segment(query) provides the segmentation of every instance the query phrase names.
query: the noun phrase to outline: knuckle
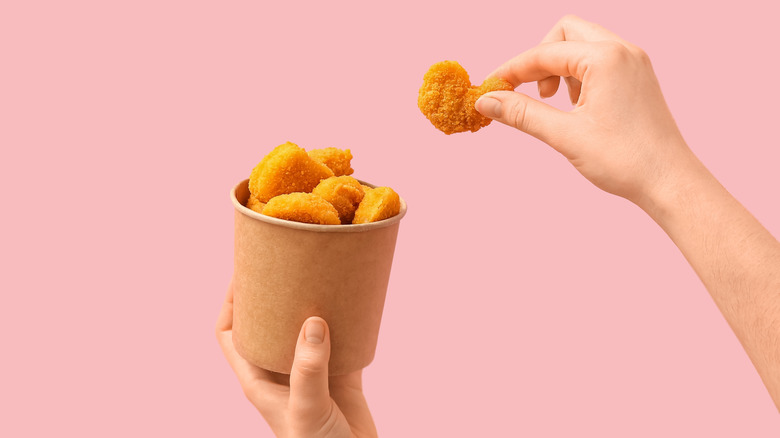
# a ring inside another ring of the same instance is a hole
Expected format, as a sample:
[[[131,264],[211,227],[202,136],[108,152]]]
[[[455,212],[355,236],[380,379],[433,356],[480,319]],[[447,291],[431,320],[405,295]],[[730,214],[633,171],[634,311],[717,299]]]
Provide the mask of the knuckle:
[[[625,56],[627,52],[627,48],[619,42],[615,41],[608,40],[610,41],[603,41],[604,49],[609,56],[617,58]]]
[[[526,117],[527,111],[527,106],[524,102],[520,101],[515,103],[512,107],[510,113],[510,117],[509,119],[514,126],[518,129],[524,132],[528,132],[528,118]]]
[[[254,394],[251,389],[246,386],[242,386],[242,391],[245,398],[251,402],[254,402]]]
[[[246,399],[250,401],[253,405],[257,406],[260,400],[258,399],[259,392],[258,388],[251,384],[252,383],[242,381],[241,384],[242,391]]]
[[[632,52],[633,50],[634,55],[639,61],[641,63],[647,66],[651,65],[651,61],[649,55],[642,48],[635,46],[634,46]]]
[[[321,372],[322,367],[315,365],[307,363],[301,363],[297,368],[298,374],[304,377],[313,377],[319,375]]]
[[[609,64],[622,63],[630,56],[629,50],[622,44],[616,41],[599,41],[598,61]]]
[[[325,365],[318,355],[310,354],[306,354],[299,357],[295,365],[297,373],[302,376],[307,377],[313,377],[319,375],[324,371]]]
[[[557,23],[561,26],[565,26],[575,22],[579,20],[579,17],[573,14],[565,14]]]

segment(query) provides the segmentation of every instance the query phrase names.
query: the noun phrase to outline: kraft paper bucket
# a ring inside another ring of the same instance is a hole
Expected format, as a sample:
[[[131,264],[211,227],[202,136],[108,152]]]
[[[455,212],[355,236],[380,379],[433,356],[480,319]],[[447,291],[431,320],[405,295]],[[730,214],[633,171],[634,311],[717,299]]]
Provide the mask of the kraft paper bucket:
[[[296,342],[303,323],[309,316],[321,316],[328,324],[331,338],[330,375],[341,375],[364,368],[373,361],[400,222],[406,212],[406,202],[401,198],[401,212],[392,218],[368,224],[346,225],[325,225],[307,224],[274,218],[257,213],[245,207],[249,195],[248,180],[244,180],[231,190],[231,199],[235,207],[234,297],[233,342],[240,355],[255,365],[271,371],[289,374],[292,366]]]

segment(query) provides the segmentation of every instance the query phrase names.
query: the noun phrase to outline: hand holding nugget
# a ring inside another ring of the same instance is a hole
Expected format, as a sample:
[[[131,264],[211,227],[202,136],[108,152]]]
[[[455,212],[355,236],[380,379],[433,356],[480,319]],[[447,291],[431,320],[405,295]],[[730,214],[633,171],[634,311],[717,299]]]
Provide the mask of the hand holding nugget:
[[[498,90],[510,90],[514,88],[508,81],[496,77],[488,78],[479,87],[471,85],[468,73],[456,61],[443,61],[432,65],[423,78],[423,83],[418,94],[418,107],[434,126],[446,134],[468,131],[475,132],[490,123],[491,119],[483,116],[475,110],[474,105],[477,99],[486,92]]]
[[[641,49],[600,26],[568,15],[558,22],[541,44],[519,55],[498,68],[493,74],[516,85],[526,82],[538,81],[540,96],[545,97],[555,94],[562,76],[566,80],[574,110],[564,112],[520,93],[501,91],[486,94],[475,103],[481,113],[537,137],[565,156],[584,177],[603,190],[625,198],[642,208],[669,236],[696,272],[744,348],[762,379],[776,405],[780,409],[780,278],[780,242],[725,189],[687,146],[666,104],[648,56]]]
[[[647,194],[671,182],[670,176],[697,161],[683,139],[666,103],[648,57],[641,49],[600,26],[569,15],[560,20],[539,45],[530,49],[501,65],[490,76],[504,79],[517,86],[523,83],[538,81],[540,95],[546,98],[555,94],[561,77],[566,78],[574,108],[566,112],[518,92],[504,91],[487,93],[477,101],[476,108],[483,114],[527,133],[547,143],[567,158],[583,176],[604,191],[641,203]]]

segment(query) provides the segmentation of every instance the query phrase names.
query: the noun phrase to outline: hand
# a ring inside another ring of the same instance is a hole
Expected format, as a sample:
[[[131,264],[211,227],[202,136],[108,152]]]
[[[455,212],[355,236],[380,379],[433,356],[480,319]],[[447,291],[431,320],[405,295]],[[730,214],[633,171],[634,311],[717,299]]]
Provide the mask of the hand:
[[[480,113],[539,138],[561,153],[590,181],[605,191],[627,198],[646,211],[667,233],[695,270],[752,361],[780,411],[780,244],[717,180],[695,156],[685,143],[665,102],[647,55],[639,48],[601,27],[569,15],[557,23],[540,44],[505,63],[491,74],[507,80],[515,86],[537,80],[541,97],[554,96],[562,76],[566,79],[574,109],[564,112],[517,92],[505,91],[486,93],[474,105]]]
[[[547,143],[562,154],[589,180],[601,189],[640,204],[653,192],[673,184],[672,179],[679,170],[687,171],[698,167],[698,161],[685,143],[665,102],[648,57],[641,49],[599,26],[569,15],[558,22],[539,45],[506,62],[491,74],[507,80],[515,86],[537,80],[541,97],[549,97],[556,93],[561,76],[566,78],[570,97],[576,107],[568,113],[517,92],[505,91],[487,93],[476,102],[475,107],[482,114],[528,133]]]
[[[329,377],[327,368],[330,352],[329,330],[325,321],[318,317],[308,318],[304,323],[298,338],[293,366],[289,376],[265,370],[252,365],[237,353],[232,341],[233,303],[233,287],[231,283],[216,325],[216,334],[224,355],[238,378],[245,395],[263,416],[278,437],[292,438],[301,437],[314,438],[323,437],[376,437],[377,433],[362,390],[362,370],[345,375]]]

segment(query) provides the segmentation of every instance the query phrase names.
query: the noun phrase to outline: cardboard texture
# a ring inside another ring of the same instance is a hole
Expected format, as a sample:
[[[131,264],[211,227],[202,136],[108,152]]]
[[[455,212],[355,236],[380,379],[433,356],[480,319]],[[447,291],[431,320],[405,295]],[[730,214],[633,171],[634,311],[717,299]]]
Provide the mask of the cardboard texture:
[[[369,224],[351,225],[316,225],[287,221],[259,214],[244,207],[249,196],[248,180],[244,180],[230,192],[235,209],[235,250],[233,342],[239,354],[258,367],[281,373],[290,374],[297,339],[303,323],[309,316],[320,316],[328,323],[331,339],[330,375],[341,375],[366,367],[374,357],[400,220],[406,212],[406,203],[401,199],[401,212],[393,218]]]

